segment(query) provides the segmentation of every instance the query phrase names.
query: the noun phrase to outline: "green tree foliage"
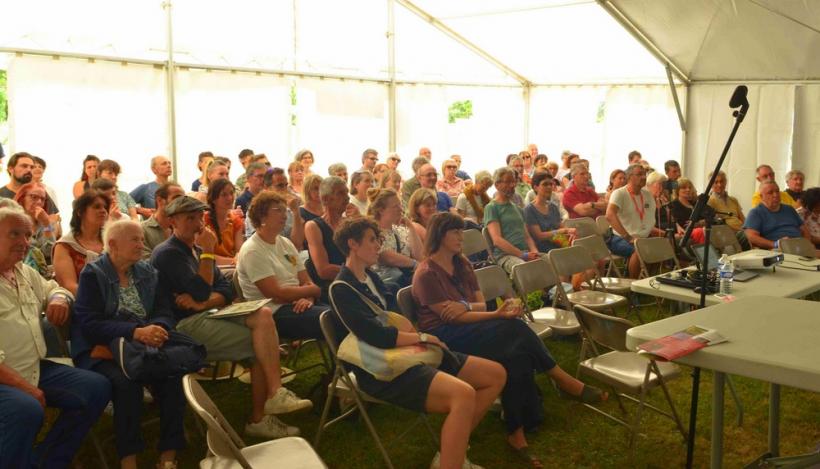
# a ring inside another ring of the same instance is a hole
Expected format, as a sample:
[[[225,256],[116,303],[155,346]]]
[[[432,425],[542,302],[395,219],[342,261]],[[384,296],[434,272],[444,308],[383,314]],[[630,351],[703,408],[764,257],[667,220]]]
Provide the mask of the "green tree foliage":
[[[467,119],[471,117],[473,113],[471,100],[467,100],[463,101],[457,101],[450,105],[448,112],[448,123],[455,123],[456,119]]]
[[[8,104],[6,91],[7,89],[7,79],[5,70],[0,70],[0,122],[5,122],[8,117]]]

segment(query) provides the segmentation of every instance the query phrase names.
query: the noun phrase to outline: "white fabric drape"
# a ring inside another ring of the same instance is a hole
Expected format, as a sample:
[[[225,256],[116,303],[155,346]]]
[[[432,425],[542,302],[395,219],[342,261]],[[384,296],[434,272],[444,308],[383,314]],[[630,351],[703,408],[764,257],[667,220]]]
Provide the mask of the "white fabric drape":
[[[750,209],[751,198],[756,189],[755,168],[762,163],[772,165],[782,189],[784,173],[793,167],[791,153],[795,104],[795,85],[751,85],[749,91],[750,109],[736,136],[722,168],[726,172],[729,184],[728,191],[738,199],[745,211]],[[697,188],[703,190],[707,182],[708,173],[713,170],[734,124],[734,118],[728,104],[735,85],[696,85],[691,87],[686,156],[683,173],[692,178]]]
[[[128,191],[152,178],[149,168],[153,156],[167,153],[168,147],[164,72],[153,67],[100,62],[91,64],[83,60],[62,59],[22,56],[11,59],[8,72],[9,124],[9,152],[26,151],[44,158],[48,165],[44,177],[45,183],[55,189],[65,227],[70,219],[73,183],[81,177],[83,157],[93,153],[102,159],[111,158],[119,162],[122,168],[118,183],[121,188]]]
[[[795,120],[792,149],[792,158],[793,168],[802,170],[806,176],[805,187],[814,187],[820,185],[820,85],[806,85],[795,87]]]

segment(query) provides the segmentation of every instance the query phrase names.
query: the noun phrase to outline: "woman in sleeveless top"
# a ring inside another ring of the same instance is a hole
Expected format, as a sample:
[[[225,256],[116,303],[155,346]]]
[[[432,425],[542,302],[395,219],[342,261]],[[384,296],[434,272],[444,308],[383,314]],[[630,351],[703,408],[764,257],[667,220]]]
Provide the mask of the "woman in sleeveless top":
[[[70,231],[58,240],[54,248],[53,256],[54,270],[56,281],[64,288],[76,295],[79,275],[85,265],[99,257],[103,249],[102,228],[107,219],[111,203],[110,199],[98,192],[91,190],[84,193],[74,201],[70,226]]]

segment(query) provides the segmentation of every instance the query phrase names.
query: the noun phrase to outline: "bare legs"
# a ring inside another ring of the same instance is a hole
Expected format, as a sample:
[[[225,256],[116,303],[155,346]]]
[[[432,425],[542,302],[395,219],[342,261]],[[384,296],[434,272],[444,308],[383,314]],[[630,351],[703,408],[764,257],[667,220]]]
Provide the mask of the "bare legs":
[[[485,359],[470,356],[457,377],[444,373],[436,373],[429,389],[425,408],[430,412],[447,414],[441,432],[441,458],[440,468],[445,469],[460,469],[464,461],[470,433],[481,420],[489,407],[502,390],[506,380],[506,372],[500,364]]]
[[[251,330],[251,335],[255,358],[254,364],[251,369],[252,395],[252,405],[251,422],[257,423],[262,419],[265,401],[270,397],[281,387],[281,374],[280,370],[278,337],[270,308],[264,307],[247,316],[245,323]]]

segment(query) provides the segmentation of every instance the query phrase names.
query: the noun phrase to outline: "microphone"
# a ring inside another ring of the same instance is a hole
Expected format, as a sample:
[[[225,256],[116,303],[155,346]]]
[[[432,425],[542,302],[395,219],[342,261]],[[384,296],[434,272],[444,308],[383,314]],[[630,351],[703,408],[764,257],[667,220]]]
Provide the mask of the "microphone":
[[[748,101],[747,96],[748,90],[747,86],[743,85],[738,85],[734,91],[729,104],[730,108],[736,108],[744,105],[748,106]]]

